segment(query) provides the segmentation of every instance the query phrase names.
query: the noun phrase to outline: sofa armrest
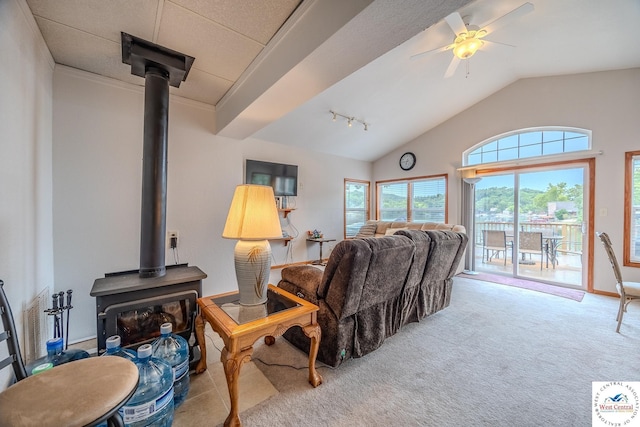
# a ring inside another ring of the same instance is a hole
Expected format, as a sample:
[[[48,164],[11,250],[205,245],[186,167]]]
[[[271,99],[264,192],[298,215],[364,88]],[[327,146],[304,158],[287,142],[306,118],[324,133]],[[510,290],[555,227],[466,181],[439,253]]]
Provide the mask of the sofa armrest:
[[[315,267],[306,265],[294,266],[284,268],[281,273],[281,280],[278,285],[285,290],[317,305],[318,298],[317,291],[323,277],[323,271]]]

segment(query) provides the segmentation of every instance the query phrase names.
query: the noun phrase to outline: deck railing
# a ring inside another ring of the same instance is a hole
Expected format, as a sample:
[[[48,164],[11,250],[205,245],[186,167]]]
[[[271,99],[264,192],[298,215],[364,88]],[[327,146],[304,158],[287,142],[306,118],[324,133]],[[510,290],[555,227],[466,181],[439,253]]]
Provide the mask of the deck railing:
[[[558,252],[577,253],[581,253],[583,236],[582,229],[582,224],[578,223],[574,224],[570,223],[554,222],[543,223],[535,222],[520,222],[520,227],[521,231],[526,231],[541,232],[545,235],[563,236],[558,248]],[[475,227],[475,241],[477,245],[482,246],[482,230],[494,230],[510,232],[512,233],[514,229],[514,224],[510,222],[476,222]]]

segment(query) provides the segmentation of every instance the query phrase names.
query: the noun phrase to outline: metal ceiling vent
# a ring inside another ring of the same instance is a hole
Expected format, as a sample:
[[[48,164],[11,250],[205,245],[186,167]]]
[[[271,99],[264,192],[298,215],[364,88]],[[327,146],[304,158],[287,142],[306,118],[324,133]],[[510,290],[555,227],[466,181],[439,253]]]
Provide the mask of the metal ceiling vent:
[[[165,261],[167,170],[169,89],[170,85],[177,88],[186,78],[195,58],[166,48],[122,32],[121,37],[123,63],[131,65],[131,74],[145,78],[144,131],[142,190],[141,215],[140,266],[139,275],[142,278],[165,276],[166,272]]]

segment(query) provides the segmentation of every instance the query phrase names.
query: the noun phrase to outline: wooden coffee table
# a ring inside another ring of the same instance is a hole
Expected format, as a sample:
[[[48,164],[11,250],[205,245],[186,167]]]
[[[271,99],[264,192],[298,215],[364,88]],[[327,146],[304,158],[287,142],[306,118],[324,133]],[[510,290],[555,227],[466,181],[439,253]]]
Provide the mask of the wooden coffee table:
[[[204,335],[205,321],[209,322],[213,330],[221,337],[225,344],[221,354],[221,359],[224,369],[230,396],[231,405],[230,412],[224,424],[226,426],[241,426],[238,411],[238,381],[241,365],[250,360],[253,349],[253,344],[263,336],[267,345],[272,345],[277,337],[293,326],[301,326],[304,332],[311,340],[309,355],[309,382],[314,388],[322,383],[322,378],[315,369],[315,362],[321,337],[321,330],[317,322],[317,306],[286,291],[270,284],[268,288],[268,300],[266,304],[255,306],[239,306],[238,291],[200,298],[196,301],[200,308],[200,314],[196,319],[195,329],[198,341],[205,344]],[[201,347],[202,356],[195,372],[200,373],[206,370],[206,344]]]

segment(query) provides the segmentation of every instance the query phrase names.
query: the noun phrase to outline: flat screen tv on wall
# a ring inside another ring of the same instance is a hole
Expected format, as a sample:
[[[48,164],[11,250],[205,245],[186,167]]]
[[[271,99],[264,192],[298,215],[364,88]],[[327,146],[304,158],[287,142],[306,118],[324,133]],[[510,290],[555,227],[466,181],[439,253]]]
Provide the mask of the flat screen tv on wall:
[[[250,184],[267,185],[272,187],[274,191],[274,195],[278,197],[283,196],[297,196],[298,165],[293,165],[253,160],[247,159],[245,165],[245,183]]]

